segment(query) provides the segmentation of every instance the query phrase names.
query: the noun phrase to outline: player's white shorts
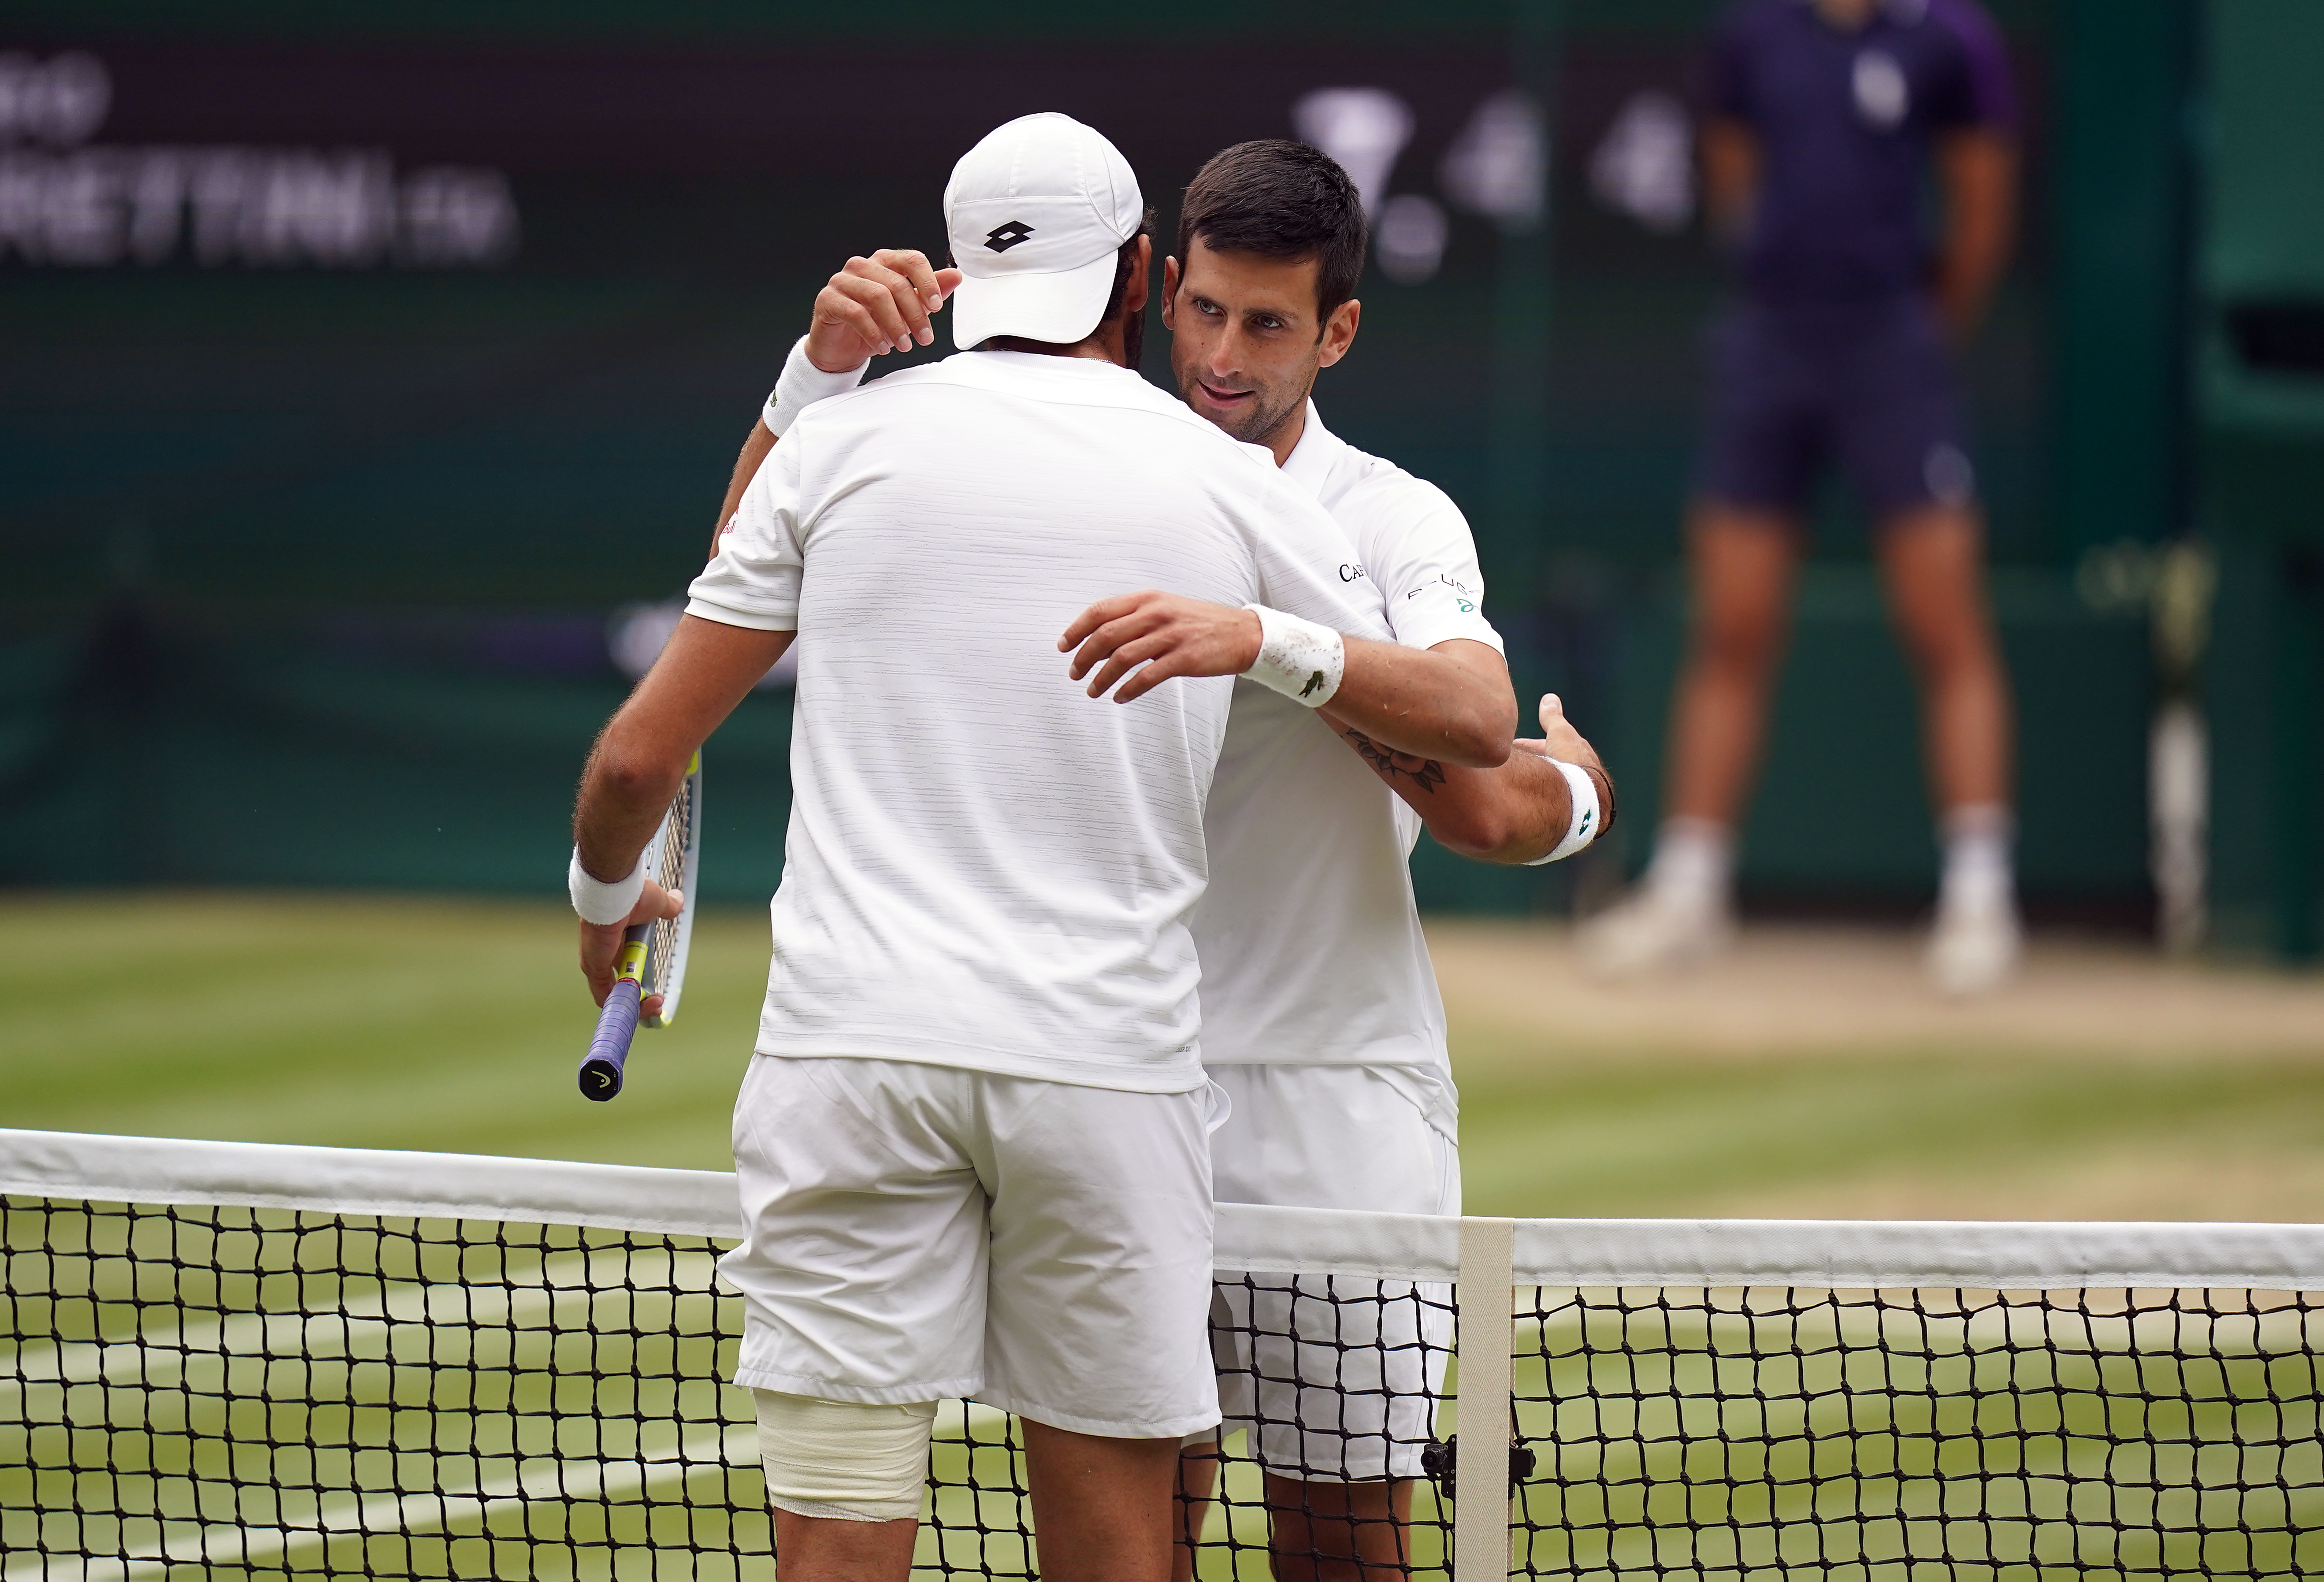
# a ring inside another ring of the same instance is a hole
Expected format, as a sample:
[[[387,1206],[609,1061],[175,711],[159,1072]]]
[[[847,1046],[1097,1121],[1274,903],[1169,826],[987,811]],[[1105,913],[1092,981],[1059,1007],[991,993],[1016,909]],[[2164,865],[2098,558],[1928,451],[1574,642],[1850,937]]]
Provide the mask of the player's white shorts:
[[[745,1240],[721,1261],[721,1273],[746,1301],[738,1384],[828,1400],[898,1404],[968,1397],[1065,1429],[1124,1439],[1181,1436],[1219,1420],[1204,1318],[1212,1291],[1209,1120],[1222,1104],[1213,1088],[1166,1095],[1131,1093],[889,1059],[754,1056],[738,1097],[733,1134]]]
[[[1225,1434],[1249,1429],[1250,1452],[1269,1472],[1305,1480],[1360,1481],[1420,1476],[1448,1357],[1452,1329],[1451,1291],[1440,1284],[1221,1272],[1213,1307],[1213,1337]],[[1461,1212],[1457,1146],[1415,1099],[1426,1080],[1359,1066],[1214,1066],[1211,1074],[1233,1102],[1231,1115],[1212,1139],[1215,1192],[1222,1202],[1452,1215]]]

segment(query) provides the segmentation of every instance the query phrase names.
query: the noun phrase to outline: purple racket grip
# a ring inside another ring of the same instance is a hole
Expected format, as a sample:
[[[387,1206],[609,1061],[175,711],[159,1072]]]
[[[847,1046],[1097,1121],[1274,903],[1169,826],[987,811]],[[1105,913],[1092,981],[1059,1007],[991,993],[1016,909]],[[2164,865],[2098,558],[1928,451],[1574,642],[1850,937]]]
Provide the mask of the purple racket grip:
[[[587,1054],[577,1071],[580,1091],[590,1100],[603,1102],[613,1099],[622,1089],[624,1063],[640,1021],[641,989],[634,978],[617,979],[604,1006]]]

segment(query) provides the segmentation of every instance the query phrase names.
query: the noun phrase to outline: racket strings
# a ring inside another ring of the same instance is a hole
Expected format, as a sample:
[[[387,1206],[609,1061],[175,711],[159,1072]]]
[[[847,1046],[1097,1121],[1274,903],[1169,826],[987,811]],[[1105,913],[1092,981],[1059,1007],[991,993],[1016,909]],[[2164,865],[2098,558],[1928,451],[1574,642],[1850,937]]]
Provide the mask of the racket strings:
[[[666,888],[683,879],[686,856],[693,837],[695,790],[690,780],[672,804],[663,828],[663,839],[654,872],[655,880]],[[650,935],[643,969],[642,992],[649,995],[666,992],[675,967],[680,918],[657,920]]]

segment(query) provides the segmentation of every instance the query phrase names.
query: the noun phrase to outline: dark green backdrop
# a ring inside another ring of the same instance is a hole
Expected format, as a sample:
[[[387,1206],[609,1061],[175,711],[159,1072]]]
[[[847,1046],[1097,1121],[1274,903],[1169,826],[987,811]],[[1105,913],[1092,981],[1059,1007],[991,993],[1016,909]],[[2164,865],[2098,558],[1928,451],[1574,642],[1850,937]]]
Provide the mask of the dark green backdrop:
[[[1067,109],[1117,138],[1163,211],[1204,155],[1231,140],[1287,133],[1296,95],[1318,86],[1386,86],[1416,112],[1389,190],[1439,195],[1439,160],[1480,100],[1515,84],[1555,99],[1550,229],[1516,235],[1456,211],[1441,273],[1423,285],[1368,277],[1362,340],[1318,395],[1336,430],[1444,485],[1472,515],[1522,692],[1558,688],[1623,778],[1631,861],[1653,819],[1664,699],[1683,612],[1673,560],[1695,426],[1697,343],[1720,281],[1697,227],[1658,235],[1593,194],[1590,155],[1638,92],[1685,93],[1706,3],[1183,5],[1140,13],[1060,5],[881,6],[877,30],[834,8],[728,5],[16,5],[0,50],[94,52],[112,76],[114,105],[90,147],[384,150],[400,173],[443,164],[501,172],[522,227],[514,253],[487,268],[290,267],[0,263],[0,879],[23,883],[277,883],[554,890],[570,783],[592,729],[622,693],[602,635],[615,606],[675,594],[699,557],[731,458],[820,279],[852,250],[941,242],[936,200],[949,162],[990,125],[1031,108]],[[2030,112],[2031,185],[2024,258],[1967,369],[1998,560],[1997,597],[2024,724],[2023,866],[2035,900],[2132,913],[2144,904],[2144,739],[2151,690],[2143,614],[2085,603],[2074,571],[2093,546],[2163,535],[2177,523],[2181,59],[2170,0],[2003,5]],[[1849,508],[1836,501],[1822,524],[1744,870],[1754,893],[1915,903],[1933,878],[1910,689],[1886,634]],[[779,871],[788,699],[762,694],[713,744],[706,893],[762,899]],[[1424,846],[1417,870],[1428,904],[1517,910],[1562,907],[1575,874],[1476,869]]]

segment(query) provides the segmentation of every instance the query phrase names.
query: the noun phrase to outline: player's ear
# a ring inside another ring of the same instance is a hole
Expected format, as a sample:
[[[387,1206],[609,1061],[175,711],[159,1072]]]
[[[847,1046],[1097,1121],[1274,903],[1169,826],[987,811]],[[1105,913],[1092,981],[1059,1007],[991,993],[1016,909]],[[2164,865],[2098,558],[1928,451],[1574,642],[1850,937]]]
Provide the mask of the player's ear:
[[[1325,321],[1320,339],[1318,367],[1330,367],[1346,355],[1356,335],[1360,315],[1360,302],[1351,298],[1336,308]]]
[[[1174,255],[1165,258],[1161,317],[1166,328],[1175,330],[1174,315],[1174,304],[1181,273],[1179,262]]]
[[[1152,254],[1151,236],[1141,235],[1137,237],[1137,259],[1128,278],[1123,301],[1125,310],[1130,313],[1142,312],[1148,302]]]

